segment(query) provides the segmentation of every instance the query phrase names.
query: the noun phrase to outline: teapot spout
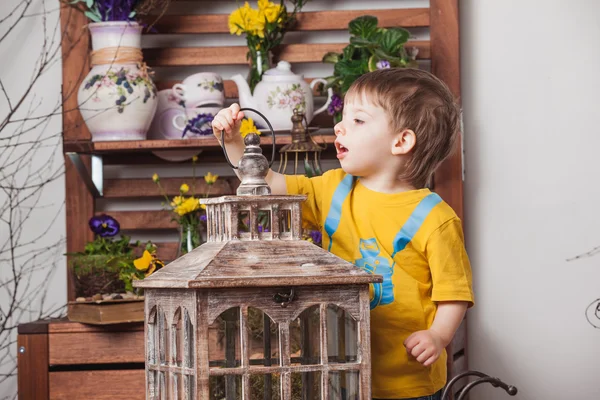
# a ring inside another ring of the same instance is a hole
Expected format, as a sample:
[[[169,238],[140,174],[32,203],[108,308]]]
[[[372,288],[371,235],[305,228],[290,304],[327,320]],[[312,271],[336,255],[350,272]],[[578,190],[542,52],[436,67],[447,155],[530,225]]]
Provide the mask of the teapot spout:
[[[236,84],[238,89],[240,106],[243,108],[250,108],[257,109],[257,103],[255,99],[251,93],[250,88],[248,84],[244,78],[240,74],[236,74],[231,78]]]

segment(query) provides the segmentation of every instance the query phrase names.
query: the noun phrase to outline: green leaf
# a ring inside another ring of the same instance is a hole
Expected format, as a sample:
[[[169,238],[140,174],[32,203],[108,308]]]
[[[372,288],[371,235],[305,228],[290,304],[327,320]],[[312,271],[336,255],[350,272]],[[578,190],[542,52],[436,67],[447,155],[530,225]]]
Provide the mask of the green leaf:
[[[92,8],[92,7],[94,4],[94,0],[86,0],[86,5],[88,8]]]
[[[355,50],[354,46],[350,45],[347,45],[343,50],[342,54],[342,58],[346,60],[350,60],[354,58]]]
[[[385,31],[382,35],[380,41],[381,46],[382,50],[392,55],[397,55],[407,41],[410,36],[410,33],[404,29],[400,28],[390,28]]]
[[[347,75],[360,75],[367,72],[366,67],[361,60],[341,60],[335,64],[334,68],[334,72],[338,75],[343,77]]]
[[[340,54],[338,53],[332,52],[328,52],[323,56],[322,61],[324,63],[333,63],[333,64],[337,63],[340,58]]]
[[[357,18],[349,22],[349,32],[351,36],[361,37],[365,39],[369,39],[376,32],[377,28],[378,19],[373,16],[365,15]]]
[[[304,162],[305,175],[310,178],[315,176],[316,175],[315,172],[306,158],[305,157]]]
[[[136,15],[136,11],[134,10],[133,12],[132,10],[128,17],[131,18],[132,18]]]
[[[95,22],[101,22],[101,18],[100,16],[93,13],[89,11],[85,11],[84,14],[86,17]]]
[[[367,39],[364,39],[360,37],[350,37],[350,44],[355,47],[358,48],[372,48],[377,46],[377,43]]]

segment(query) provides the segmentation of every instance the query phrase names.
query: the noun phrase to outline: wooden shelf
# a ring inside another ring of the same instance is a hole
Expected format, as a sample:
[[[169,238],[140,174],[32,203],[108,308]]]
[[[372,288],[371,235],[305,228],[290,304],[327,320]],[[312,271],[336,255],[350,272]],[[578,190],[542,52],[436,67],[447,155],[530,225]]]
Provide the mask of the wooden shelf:
[[[64,153],[95,154],[101,155],[104,154],[138,152],[148,152],[160,150],[179,150],[202,149],[218,149],[220,146],[215,137],[209,137],[198,139],[170,140],[154,140],[98,142],[84,141],[65,141],[63,145]],[[312,134],[312,136],[315,142],[323,144],[332,144],[336,136],[332,133]],[[291,143],[291,135],[278,135],[276,138],[276,145],[283,145]],[[267,146],[272,145],[272,138],[264,133],[261,139],[261,144]]]

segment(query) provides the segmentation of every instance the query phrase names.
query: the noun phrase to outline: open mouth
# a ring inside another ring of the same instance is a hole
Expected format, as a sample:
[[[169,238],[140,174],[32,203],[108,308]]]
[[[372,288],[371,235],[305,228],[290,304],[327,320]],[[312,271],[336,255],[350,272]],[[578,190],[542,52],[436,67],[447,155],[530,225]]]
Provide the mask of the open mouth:
[[[336,141],[335,144],[336,149],[338,158],[341,156],[345,155],[348,151],[348,149],[340,143]]]

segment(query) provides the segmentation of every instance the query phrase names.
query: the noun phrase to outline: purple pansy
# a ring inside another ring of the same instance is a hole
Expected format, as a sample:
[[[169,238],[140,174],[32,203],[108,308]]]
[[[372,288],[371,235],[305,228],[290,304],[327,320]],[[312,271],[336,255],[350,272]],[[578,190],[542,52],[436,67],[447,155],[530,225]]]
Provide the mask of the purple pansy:
[[[377,70],[378,69],[383,69],[390,68],[390,62],[386,60],[381,60],[376,63]]]
[[[331,101],[328,107],[328,113],[329,115],[333,115],[343,110],[343,102],[340,96],[336,94],[332,94]]]
[[[89,226],[93,233],[102,237],[110,237],[114,236],[118,234],[120,230],[120,226],[117,220],[110,216],[105,214],[100,215],[92,217],[89,221]]]
[[[205,222],[207,221],[207,217],[206,214],[201,214],[199,218],[201,222]]]
[[[268,228],[264,228],[262,224],[259,223],[257,229],[258,227],[258,232],[261,233],[265,232],[269,232],[269,229]]]
[[[135,20],[133,13],[140,2],[140,0],[95,0],[94,4],[97,8],[98,12],[101,16],[103,21],[131,21]]]
[[[313,230],[309,232],[309,235],[313,241],[314,244],[321,244],[322,240],[322,232],[319,230]]]

